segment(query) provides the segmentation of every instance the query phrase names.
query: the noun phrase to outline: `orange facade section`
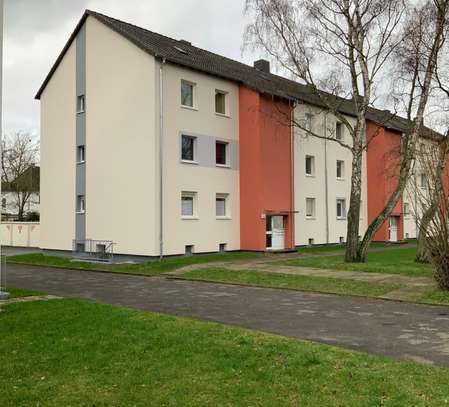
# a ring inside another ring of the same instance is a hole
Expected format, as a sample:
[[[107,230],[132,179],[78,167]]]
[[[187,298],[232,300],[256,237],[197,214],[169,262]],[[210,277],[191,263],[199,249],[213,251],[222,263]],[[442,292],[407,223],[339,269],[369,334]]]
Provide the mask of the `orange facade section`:
[[[367,137],[369,144],[367,152],[368,212],[368,224],[381,212],[385,204],[397,185],[399,172],[401,148],[401,139],[400,134],[381,127],[371,122],[367,122]],[[402,212],[403,202],[402,197],[392,212],[391,216],[396,218],[397,226],[397,239],[402,241],[404,233],[403,210]],[[390,240],[389,220],[386,220],[374,237],[374,241],[386,241]]]
[[[272,215],[284,215],[285,239],[285,249],[294,247],[293,226],[293,190],[292,136],[289,118],[291,113],[291,108],[287,103],[273,100],[245,87],[241,86],[239,92],[239,125],[240,167],[240,230],[241,250],[266,251],[266,217]]]

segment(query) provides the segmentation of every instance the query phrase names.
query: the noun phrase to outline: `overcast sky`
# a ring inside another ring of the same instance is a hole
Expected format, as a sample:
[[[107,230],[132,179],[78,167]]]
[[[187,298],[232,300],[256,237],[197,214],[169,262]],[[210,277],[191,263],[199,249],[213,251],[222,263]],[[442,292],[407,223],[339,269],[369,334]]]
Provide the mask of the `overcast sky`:
[[[175,38],[185,39],[202,48],[236,59],[251,63],[253,58],[246,53],[242,56],[241,49],[244,26],[243,10],[244,0],[229,0],[225,1],[211,0],[5,0],[4,43],[4,103],[3,120],[4,132],[27,131],[39,135],[39,102],[34,100],[34,96],[77,23],[86,8],[101,12],[108,15]]]

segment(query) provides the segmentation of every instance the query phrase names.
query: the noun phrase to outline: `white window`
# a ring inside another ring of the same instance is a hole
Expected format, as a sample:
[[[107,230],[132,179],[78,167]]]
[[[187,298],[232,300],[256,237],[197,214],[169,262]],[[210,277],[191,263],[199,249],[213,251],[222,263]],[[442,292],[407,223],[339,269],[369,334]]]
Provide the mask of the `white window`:
[[[216,141],[216,164],[219,165],[223,166],[227,166],[229,165],[228,158],[228,150],[229,144],[226,142],[220,141]]]
[[[77,162],[79,163],[83,163],[85,160],[85,146],[78,146],[77,149]]]
[[[337,219],[345,219],[346,217],[346,200],[344,199],[338,198],[336,201],[336,205]]]
[[[427,177],[425,173],[421,173],[420,176],[420,184],[421,188],[425,189],[426,187],[427,189]]]
[[[77,198],[77,202],[76,209],[78,213],[84,213],[85,211],[85,196],[83,195],[78,195]]]
[[[306,218],[315,218],[315,214],[316,202],[315,198],[306,198]]]
[[[304,123],[304,127],[306,130],[310,131],[312,130],[313,120],[313,114],[309,113],[305,113]]]
[[[193,136],[186,135],[182,135],[181,138],[181,158],[183,161],[194,162],[196,161],[196,148],[197,138]]]
[[[404,216],[409,216],[410,214],[410,212],[409,203],[404,203],[403,206],[403,212]]]
[[[195,207],[196,193],[194,192],[182,192],[181,195],[181,216],[184,218],[191,218],[195,216]]]
[[[229,216],[229,212],[227,208],[228,194],[216,194],[216,217],[219,218],[224,218]]]
[[[337,159],[336,166],[336,175],[337,179],[343,179],[344,177],[344,161],[338,160]]]
[[[344,135],[343,130],[344,132],[343,124],[340,122],[336,122],[335,134],[336,140],[341,141],[343,141]]]
[[[217,90],[215,92],[215,112],[219,114],[226,115],[226,97],[227,93],[223,91]]]
[[[306,175],[311,176],[313,176],[315,173],[315,158],[314,156],[306,155],[305,160],[305,171]]]
[[[181,105],[187,107],[194,107],[194,92],[195,84],[187,81],[182,80],[181,83]]]
[[[77,97],[77,113],[81,113],[85,112],[85,95],[81,95]]]

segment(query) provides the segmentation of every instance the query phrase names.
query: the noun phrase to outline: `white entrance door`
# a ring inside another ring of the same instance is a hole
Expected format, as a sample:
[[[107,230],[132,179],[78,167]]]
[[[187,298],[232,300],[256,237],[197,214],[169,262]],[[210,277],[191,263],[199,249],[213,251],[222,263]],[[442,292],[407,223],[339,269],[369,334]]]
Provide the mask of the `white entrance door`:
[[[392,216],[392,217],[389,218],[389,240],[392,242],[397,242],[398,238],[398,230],[397,217]]]
[[[271,250],[283,250],[285,247],[285,237],[284,220],[283,216],[279,216],[271,216],[272,243]]]

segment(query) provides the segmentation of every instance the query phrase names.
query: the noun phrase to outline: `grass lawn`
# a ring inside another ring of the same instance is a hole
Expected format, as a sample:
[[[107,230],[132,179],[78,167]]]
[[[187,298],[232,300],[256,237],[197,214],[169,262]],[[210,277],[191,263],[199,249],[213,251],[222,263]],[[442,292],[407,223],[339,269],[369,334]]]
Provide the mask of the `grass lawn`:
[[[325,245],[303,246],[298,248],[298,252],[304,254],[316,254],[336,252],[344,252],[345,248],[345,244],[334,244],[332,245]],[[390,243],[374,242],[370,246],[370,248],[374,248],[378,249],[383,248],[390,249],[394,249],[394,245]],[[417,242],[414,240],[410,240],[406,242],[410,244],[414,244]]]
[[[284,262],[285,265],[331,269],[354,271],[383,273],[396,274],[402,274],[410,276],[423,276],[432,277],[432,266],[428,264],[422,264],[414,262],[416,248],[403,248],[389,249],[382,251],[372,252],[368,254],[368,261],[365,263],[345,263],[342,255],[334,256],[313,257],[301,259],[289,260]]]
[[[382,295],[399,288],[399,285],[375,283],[345,279],[296,275],[254,271],[233,270],[214,268],[208,268],[189,271],[179,276],[180,278],[187,279],[239,284],[245,285],[278,288],[286,288],[307,291],[315,291],[328,293],[367,296],[374,297]]]
[[[7,288],[3,290],[7,292],[10,294],[10,298],[19,297],[37,296],[42,295],[42,293],[37,291],[25,289],[21,289],[17,288],[7,287]]]
[[[436,406],[446,405],[449,396],[449,369],[436,368],[421,364],[401,362],[313,343],[299,341],[237,328],[75,300],[56,300],[47,302],[22,303],[6,306],[0,316],[2,329],[0,383],[1,406],[25,405],[64,406],[269,406]]]
[[[174,270],[178,268],[193,264],[198,264],[212,262],[219,262],[252,259],[264,255],[259,253],[239,252],[234,253],[224,253],[204,255],[184,256],[168,258],[161,261],[156,261],[134,264],[129,263],[125,264],[103,264],[87,262],[73,261],[69,258],[56,256],[47,256],[40,253],[27,254],[7,257],[7,263],[13,263],[36,265],[50,267],[89,270],[98,270],[131,274],[146,275],[153,276],[165,272]]]
[[[436,289],[432,291],[431,291],[423,296],[424,297],[420,298],[420,302],[422,302],[430,304],[445,304],[449,305],[449,292]]]

